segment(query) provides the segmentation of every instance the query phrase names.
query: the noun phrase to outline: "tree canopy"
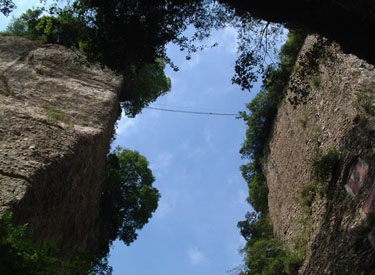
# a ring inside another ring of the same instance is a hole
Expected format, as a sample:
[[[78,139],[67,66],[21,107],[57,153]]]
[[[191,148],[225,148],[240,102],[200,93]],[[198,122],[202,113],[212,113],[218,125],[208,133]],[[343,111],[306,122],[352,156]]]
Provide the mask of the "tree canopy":
[[[7,16],[16,8],[16,6],[12,0],[0,0],[0,12]]]
[[[107,164],[101,198],[101,242],[100,254],[104,256],[108,253],[110,244],[118,238],[128,245],[137,238],[137,230],[139,230],[147,223],[158,206],[158,202],[160,195],[157,189],[152,186],[154,179],[152,172],[148,167],[148,162],[146,158],[140,155],[137,151],[133,151],[117,147],[115,151],[107,156]]]

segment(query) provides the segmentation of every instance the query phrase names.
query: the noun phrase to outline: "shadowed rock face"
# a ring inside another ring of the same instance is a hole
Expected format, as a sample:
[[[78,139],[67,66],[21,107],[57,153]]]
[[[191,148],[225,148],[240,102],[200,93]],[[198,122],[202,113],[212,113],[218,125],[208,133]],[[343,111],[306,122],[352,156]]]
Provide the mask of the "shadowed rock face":
[[[333,44],[326,50],[330,52],[329,58],[325,57],[318,60],[319,66],[314,75],[307,75],[304,80],[299,82],[308,93],[304,104],[293,106],[287,100],[295,95],[290,85],[287,96],[280,108],[274,126],[265,167],[269,191],[269,209],[274,231],[278,238],[291,247],[301,238],[307,241],[307,253],[305,262],[299,274],[375,274],[375,247],[371,244],[375,238],[374,224],[368,216],[367,205],[374,189],[375,167],[375,118],[372,111],[375,106],[375,72],[374,67],[353,55],[343,54],[337,45]],[[327,180],[320,180],[313,174],[312,159],[322,156],[334,148],[340,152],[340,162],[338,167]],[[308,214],[303,208],[302,190],[314,181],[314,198]],[[353,173],[359,170],[359,175],[357,180],[362,185],[354,191],[347,193]],[[301,54],[307,52],[317,40],[315,36],[309,36]],[[291,77],[292,83],[302,69],[299,63]]]
[[[311,33],[317,33],[337,42],[345,53],[352,53],[372,64],[375,65],[375,57],[373,43],[370,42],[368,38],[373,31],[375,26],[375,1],[371,0],[301,0],[297,1],[293,0],[286,0],[282,1],[272,0],[257,0],[249,1],[227,0],[219,0],[223,3],[228,4],[236,9],[236,12],[241,15],[248,12],[253,16],[271,22],[282,23],[292,28],[299,27],[305,29]]]
[[[109,71],[105,71],[96,66],[87,67],[83,58],[79,53],[64,47],[56,45],[37,46],[26,39],[15,37],[1,37],[0,43],[0,214],[10,209],[14,212],[17,223],[28,223],[28,229],[36,239],[50,238],[57,241],[65,254],[74,251],[90,252],[96,249],[95,239],[98,237],[100,185],[103,177],[106,155],[115,122],[119,111],[118,106],[117,94],[121,79]]]

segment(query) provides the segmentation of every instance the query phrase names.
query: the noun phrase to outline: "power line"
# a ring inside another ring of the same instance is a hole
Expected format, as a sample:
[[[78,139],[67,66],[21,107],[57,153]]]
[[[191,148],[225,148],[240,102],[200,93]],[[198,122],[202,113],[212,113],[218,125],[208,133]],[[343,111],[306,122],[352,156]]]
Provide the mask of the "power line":
[[[192,111],[181,110],[173,109],[162,108],[150,107],[146,107],[144,108],[155,110],[171,112],[182,113],[194,114],[205,115],[209,115],[226,116],[236,116],[239,114],[228,113],[224,113],[210,112]]]

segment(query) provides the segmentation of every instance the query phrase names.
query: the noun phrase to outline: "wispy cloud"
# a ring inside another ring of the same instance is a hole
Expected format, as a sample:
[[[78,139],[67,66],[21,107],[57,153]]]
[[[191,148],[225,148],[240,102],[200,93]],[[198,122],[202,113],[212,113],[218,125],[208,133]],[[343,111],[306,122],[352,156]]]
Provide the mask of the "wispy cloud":
[[[182,65],[181,68],[183,70],[190,70],[197,66],[201,62],[201,58],[200,53],[193,53],[190,60],[186,60]]]
[[[218,41],[220,41],[217,48],[220,50],[230,54],[236,54],[237,52],[238,40],[238,33],[236,29],[230,26],[226,26],[223,30],[214,32],[210,39],[208,44],[212,44]]]
[[[223,43],[224,49],[228,52],[233,54],[237,52],[237,39],[238,33],[236,29],[228,26],[229,27],[224,28],[222,39],[223,39]]]
[[[160,154],[156,157],[156,159],[150,162],[150,169],[157,174],[162,174],[170,165],[173,160],[174,156],[175,155],[169,152],[165,152]]]
[[[173,212],[176,207],[177,195],[178,194],[174,191],[172,191],[168,190],[168,191],[163,192],[160,200],[158,204],[158,208],[155,214],[155,217],[159,218],[163,218],[172,212]]]
[[[189,150],[186,156],[189,159],[195,159],[195,160],[202,157],[207,153],[207,149],[204,147],[198,147],[194,148],[191,148],[190,152]]]
[[[198,248],[194,247],[195,248],[191,248],[187,251],[187,255],[191,264],[195,265],[199,265],[205,262],[206,261],[206,257],[205,256]]]
[[[243,189],[238,189],[236,193],[236,198],[234,202],[236,204],[240,204],[247,205],[246,200],[248,196],[247,192]]]

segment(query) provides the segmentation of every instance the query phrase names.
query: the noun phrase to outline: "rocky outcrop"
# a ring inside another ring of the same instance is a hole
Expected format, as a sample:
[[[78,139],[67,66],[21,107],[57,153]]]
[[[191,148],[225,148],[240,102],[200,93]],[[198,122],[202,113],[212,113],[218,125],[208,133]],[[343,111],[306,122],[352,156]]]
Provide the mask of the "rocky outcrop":
[[[270,216],[276,236],[292,248],[304,238],[308,245],[306,260],[300,271],[301,274],[375,274],[375,251],[371,241],[371,233],[375,236],[369,217],[372,210],[368,207],[372,203],[371,194],[374,189],[375,167],[375,120],[373,111],[375,106],[375,72],[374,67],[352,55],[343,54],[337,45],[331,45],[325,49],[330,53],[318,59],[319,64],[316,73],[304,76],[304,81],[296,81],[300,74],[302,64],[297,65],[291,79],[291,83],[296,83],[308,93],[304,104],[293,106],[288,101],[295,96],[295,87],[289,85],[287,97],[280,108],[275,122],[265,167],[266,176],[269,187],[269,208]],[[319,180],[313,172],[312,161],[323,157],[331,150],[337,150],[340,154],[339,166],[327,180]],[[309,36],[298,61],[310,50],[317,41],[317,37]],[[303,190],[309,189],[314,200],[307,212],[303,200]],[[361,188],[347,188],[354,184],[360,184]]]
[[[41,240],[47,238],[57,241],[63,253],[95,251],[96,247],[95,240],[98,236],[99,213],[98,208],[101,181],[103,177],[106,155],[116,119],[119,111],[117,93],[121,78],[96,66],[88,66],[83,57],[76,51],[57,45],[47,45],[39,46],[23,38],[11,37],[1,37],[0,43],[0,214],[12,209],[17,223],[27,223],[28,230],[37,239]]]

